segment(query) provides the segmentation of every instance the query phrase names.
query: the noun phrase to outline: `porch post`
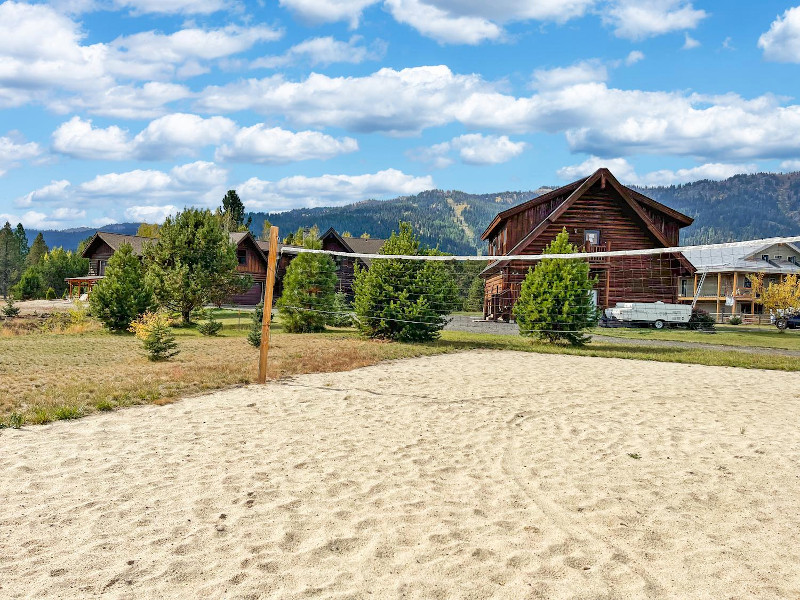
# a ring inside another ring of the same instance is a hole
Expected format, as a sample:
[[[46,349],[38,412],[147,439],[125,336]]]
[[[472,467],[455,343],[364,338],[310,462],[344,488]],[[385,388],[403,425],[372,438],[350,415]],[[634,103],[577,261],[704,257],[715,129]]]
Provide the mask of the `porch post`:
[[[718,273],[717,282],[716,306],[716,318],[717,322],[721,322],[720,315],[720,310],[721,288],[721,273]]]

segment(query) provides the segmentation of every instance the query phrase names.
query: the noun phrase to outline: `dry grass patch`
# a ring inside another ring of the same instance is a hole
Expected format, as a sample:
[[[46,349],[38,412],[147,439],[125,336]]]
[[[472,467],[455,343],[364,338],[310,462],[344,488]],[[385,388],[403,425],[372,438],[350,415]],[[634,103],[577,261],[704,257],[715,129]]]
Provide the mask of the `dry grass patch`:
[[[45,423],[136,404],[169,402],[179,397],[235,385],[252,383],[257,377],[257,351],[240,336],[201,337],[179,335],[180,354],[169,362],[152,363],[141,354],[139,342],[131,336],[93,332],[77,335],[39,334],[0,338],[0,379],[4,384],[0,392],[0,423],[8,426],[11,413],[21,414],[27,424]],[[359,339],[353,333],[335,332],[317,335],[272,334],[268,377],[276,378],[305,373],[341,371],[374,364],[382,360],[445,352],[446,348],[389,344]]]

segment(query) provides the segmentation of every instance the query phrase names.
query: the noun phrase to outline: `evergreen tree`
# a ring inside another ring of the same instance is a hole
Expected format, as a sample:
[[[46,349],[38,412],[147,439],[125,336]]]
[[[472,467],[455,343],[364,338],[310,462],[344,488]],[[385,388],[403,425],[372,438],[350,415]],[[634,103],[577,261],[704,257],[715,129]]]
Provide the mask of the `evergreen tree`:
[[[15,235],[18,241],[19,246],[19,250],[21,258],[23,264],[29,252],[29,244],[27,236],[24,228],[22,224],[18,223],[15,231]],[[22,268],[20,265],[20,269]]]
[[[573,345],[584,345],[591,337],[584,334],[585,330],[597,324],[598,312],[592,301],[591,294],[594,281],[590,278],[588,261],[581,259],[547,259],[539,262],[535,268],[531,268],[521,286],[519,298],[514,307],[514,315],[522,335],[535,337],[552,342],[564,339]],[[567,231],[563,230],[544,250],[542,254],[569,254],[578,252],[577,248],[570,243]]]
[[[44,257],[50,250],[44,240],[42,233],[40,231],[35,238],[33,243],[30,248],[26,258],[26,267],[36,266],[40,264]]]
[[[228,190],[222,201],[222,207],[220,211],[222,222],[227,231],[233,232],[242,231],[248,231],[252,221],[252,217],[249,217],[245,223],[245,208],[240,198],[235,190]]]
[[[89,297],[91,311],[110,331],[123,331],[129,328],[131,322],[149,310],[153,308],[153,296],[152,291],[145,281],[145,274],[140,260],[133,252],[132,247],[128,244],[122,244],[108,261],[104,278],[95,285]]]
[[[42,281],[39,268],[34,266],[26,269],[23,273],[19,281],[13,288],[14,295],[19,299],[23,300],[36,299],[41,297],[43,288]],[[55,296],[55,289],[52,294]]]
[[[12,286],[17,283],[22,273],[23,259],[20,249],[20,241],[18,235],[11,227],[10,223],[6,222],[4,226],[0,231],[0,293],[6,298]]]
[[[263,302],[256,306],[252,316],[250,328],[248,332],[247,339],[250,344],[256,348],[260,347],[262,334],[263,308]]]
[[[484,280],[480,277],[476,276],[472,280],[468,289],[464,302],[463,309],[469,312],[479,312],[483,310],[484,297],[485,293],[485,287]]]
[[[219,297],[222,292],[241,286],[242,278],[237,270],[236,246],[230,242],[228,234],[222,228],[219,220],[210,211],[188,208],[174,217],[168,217],[160,229],[160,238],[144,245],[144,261],[148,280],[152,286],[156,300],[163,307],[179,312],[185,325],[190,324],[192,311]]]
[[[368,270],[357,269],[354,286],[355,296],[354,306],[360,332],[369,337],[390,339],[400,341],[425,341],[436,339],[447,320],[447,316],[458,305],[458,290],[452,275],[453,269],[442,262],[388,259],[375,259]],[[424,248],[408,223],[400,223],[399,233],[393,232],[381,250],[381,254],[410,255],[434,255],[439,251]]]
[[[282,324],[286,331],[292,333],[322,332],[334,308],[335,292],[337,280],[336,273],[336,266],[332,258],[326,254],[300,253],[290,262],[283,280],[283,293],[277,304]],[[313,229],[303,237],[303,247],[310,249],[321,249],[321,243],[318,239],[318,232]],[[302,230],[295,234],[295,240],[303,234]]]

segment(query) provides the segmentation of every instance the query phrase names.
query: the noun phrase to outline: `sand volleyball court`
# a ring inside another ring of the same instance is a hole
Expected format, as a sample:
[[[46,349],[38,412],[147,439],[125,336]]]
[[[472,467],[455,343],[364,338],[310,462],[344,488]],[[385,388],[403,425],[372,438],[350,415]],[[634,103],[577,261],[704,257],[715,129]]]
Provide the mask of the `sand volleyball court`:
[[[262,387],[253,386],[183,400],[167,406],[138,407],[70,422],[0,431],[0,598],[420,598],[799,598],[800,592],[800,375],[688,365],[520,353],[474,352],[388,363],[345,373],[303,376]]]

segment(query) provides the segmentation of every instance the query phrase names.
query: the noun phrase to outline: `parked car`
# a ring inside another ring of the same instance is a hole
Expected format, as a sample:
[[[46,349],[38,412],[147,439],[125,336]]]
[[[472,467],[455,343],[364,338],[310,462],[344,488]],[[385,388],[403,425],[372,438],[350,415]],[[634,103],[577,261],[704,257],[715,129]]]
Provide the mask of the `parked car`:
[[[800,329],[800,313],[797,314],[779,317],[775,320],[775,324],[780,330],[787,329]]]

